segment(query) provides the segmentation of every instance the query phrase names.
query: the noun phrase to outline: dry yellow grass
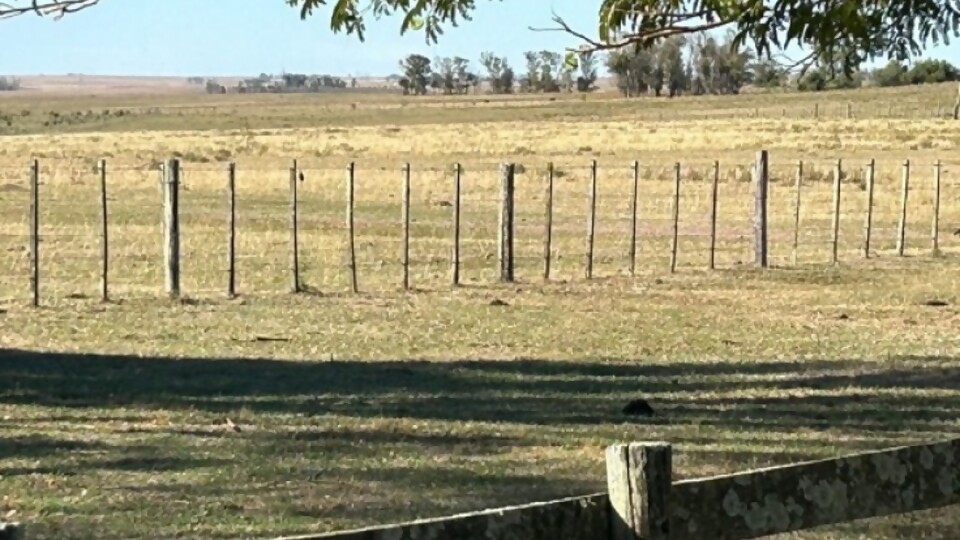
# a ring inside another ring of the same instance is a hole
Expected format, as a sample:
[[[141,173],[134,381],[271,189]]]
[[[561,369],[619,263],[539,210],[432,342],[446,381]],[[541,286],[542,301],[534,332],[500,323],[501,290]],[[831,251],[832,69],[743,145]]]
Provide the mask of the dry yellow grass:
[[[318,531],[568,495],[602,488],[602,447],[623,440],[666,439],[679,445],[678,468],[685,478],[959,434],[956,280],[960,124],[930,117],[880,118],[889,111],[934,111],[936,88],[803,96],[758,96],[629,102],[601,97],[549,101],[542,98],[401,100],[395,97],[131,97],[112,106],[132,113],[44,128],[36,119],[47,111],[103,109],[105,104],[89,98],[6,101],[32,111],[0,151],[0,378],[16,382],[0,391],[0,424],[10,435],[0,448],[0,473],[11,494],[0,509],[34,525],[36,538],[215,538]],[[161,300],[158,162],[176,155],[184,161],[182,201],[184,303]],[[494,285],[497,165],[505,160],[525,165],[518,179],[518,286]],[[752,271],[749,166],[758,148],[771,151],[772,271]],[[812,538],[951,538],[958,520],[946,511],[845,526],[804,536]],[[44,308],[27,309],[26,161],[41,158],[42,288]],[[109,159],[113,304],[98,304],[97,159]],[[307,177],[300,190],[302,274],[313,295],[277,295],[289,289],[288,171],[295,158]],[[239,300],[225,300],[226,160],[238,162]],[[356,161],[360,296],[348,295],[344,255],[344,166]],[[451,164],[463,163],[464,288],[449,288]],[[413,164],[413,293],[400,293],[400,166]],[[543,174],[549,161],[556,164],[554,282],[542,285]],[[590,160],[600,162],[596,281],[582,279]],[[631,163],[641,159],[639,276],[627,277]],[[866,197],[861,188],[861,166],[877,159],[874,260],[860,258]],[[682,164],[680,269],[667,274],[673,163]],[[839,157],[844,166],[839,265],[828,266],[832,195],[829,171]],[[712,161],[720,161],[718,272],[705,271]],[[900,164],[912,162],[907,258],[891,257],[899,212]],[[942,159],[941,257],[930,256],[932,163]],[[791,263],[795,163],[804,160],[799,265]],[[618,408],[641,394],[661,413],[647,422],[623,418]],[[821,119],[800,118],[816,99],[821,103]],[[863,118],[837,118],[851,100]],[[943,309],[924,305],[930,298],[948,301]],[[224,427],[226,418],[242,427],[238,433]]]

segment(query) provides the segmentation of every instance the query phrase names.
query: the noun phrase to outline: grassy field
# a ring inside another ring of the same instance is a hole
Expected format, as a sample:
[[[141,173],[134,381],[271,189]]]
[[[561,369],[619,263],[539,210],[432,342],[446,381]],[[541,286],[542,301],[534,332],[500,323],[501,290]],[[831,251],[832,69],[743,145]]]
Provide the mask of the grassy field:
[[[960,220],[960,123],[933,116],[955,93],[955,86],[893,90],[628,101],[602,96],[404,99],[371,93],[313,96],[0,97],[0,111],[13,117],[0,152],[0,421],[0,516],[30,523],[32,538],[259,538],[396,521],[603,490],[603,447],[617,441],[666,440],[678,445],[677,470],[686,478],[959,435],[960,400],[960,287],[956,278]],[[156,163],[175,155],[183,162],[183,301],[163,300]],[[497,165],[505,160],[525,165],[518,179],[518,285],[495,284]],[[829,528],[795,538],[955,538],[960,522],[950,509]],[[771,270],[752,269],[749,164],[760,147],[771,154]],[[27,161],[41,159],[42,308],[27,308]],[[96,161],[108,159],[113,302],[97,302],[99,248]],[[288,178],[292,158],[304,169],[300,212],[302,272],[308,293],[289,296]],[[344,166],[356,161],[360,295],[349,294],[344,259]],[[225,299],[226,160],[238,168],[238,299]],[[451,164],[463,164],[464,287],[449,287]],[[401,165],[412,163],[412,293],[399,291]],[[556,164],[554,280],[542,283],[543,174],[549,161]],[[599,160],[597,280],[583,279],[589,163]],[[627,275],[631,170],[633,159],[642,160],[638,276]],[[872,259],[861,258],[865,204],[861,167],[872,158],[878,163]],[[830,266],[831,168],[841,158],[844,167],[839,266]],[[681,163],[679,272],[667,273],[673,165]],[[706,270],[710,180],[714,161],[720,161],[717,271]],[[912,162],[906,258],[893,256],[899,208],[901,162]],[[933,161],[941,160],[940,256],[930,254]],[[796,161],[804,160],[798,263],[792,261]],[[619,409],[637,396],[647,398],[658,413],[650,419],[624,417]]]

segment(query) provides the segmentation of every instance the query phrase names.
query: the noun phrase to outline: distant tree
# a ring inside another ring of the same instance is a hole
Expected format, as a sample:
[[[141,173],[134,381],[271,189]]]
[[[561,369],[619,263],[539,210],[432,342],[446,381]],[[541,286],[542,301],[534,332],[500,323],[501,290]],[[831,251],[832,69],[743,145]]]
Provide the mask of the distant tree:
[[[513,92],[515,81],[515,75],[506,58],[497,56],[490,52],[482,52],[480,62],[487,72],[487,79],[492,93],[497,94],[505,94]]]
[[[776,63],[768,59],[764,59],[752,64],[750,68],[753,74],[753,85],[765,88],[776,88],[784,86],[788,79],[788,72]]]
[[[916,62],[904,75],[904,79],[907,84],[928,84],[957,81],[960,80],[960,71],[952,64],[944,60],[927,59]]]
[[[214,80],[211,79],[206,81],[205,85],[205,89],[208,94],[226,94],[226,88]]]
[[[905,84],[905,75],[908,69],[902,63],[896,60],[890,60],[884,67],[874,70],[870,75],[875,85],[882,87],[890,87],[899,86]]]
[[[587,52],[579,55],[578,62],[580,73],[576,81],[577,90],[580,92],[589,92],[594,90],[596,82],[598,78],[597,65],[597,59],[594,53]]]
[[[607,58],[607,69],[615,78],[617,87],[625,97],[635,97],[645,94],[650,90],[648,85],[649,75],[653,68],[654,59],[651,51],[638,46],[613,51]]]
[[[18,78],[12,77],[0,77],[0,91],[18,91],[21,87],[21,82]]]
[[[682,51],[684,46],[684,38],[680,36],[674,36],[664,41],[660,46],[658,52],[658,60],[668,95],[672,97],[679,95],[689,88]]]
[[[430,58],[417,54],[412,54],[400,62],[400,67],[403,73],[404,77],[408,82],[408,93],[416,95],[426,95],[428,86],[431,81],[432,71]]]
[[[536,52],[532,51],[528,51],[523,54],[526,62],[526,72],[524,76],[521,80],[521,86],[526,91],[532,93],[541,91],[541,85],[540,78],[542,71],[542,61],[541,56]]]

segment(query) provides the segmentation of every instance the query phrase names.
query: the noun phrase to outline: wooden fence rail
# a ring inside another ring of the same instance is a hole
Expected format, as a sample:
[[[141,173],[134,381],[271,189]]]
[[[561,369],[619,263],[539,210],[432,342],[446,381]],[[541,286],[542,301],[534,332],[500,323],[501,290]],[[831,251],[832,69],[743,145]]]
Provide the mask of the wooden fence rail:
[[[672,481],[672,447],[665,442],[613,445],[607,449],[607,492],[551,501],[343,532],[288,537],[281,540],[616,540],[745,540],[859,520],[937,508],[960,503],[960,438],[947,441],[895,448],[700,479]]]
[[[595,278],[598,262],[611,260],[597,249],[602,243],[599,233],[622,236],[622,272],[636,277],[640,261],[650,258],[650,245],[638,221],[641,217],[655,222],[662,217],[642,214],[641,201],[669,207],[668,257],[670,274],[677,271],[681,258],[681,215],[687,210],[683,195],[697,190],[685,188],[682,163],[674,163],[670,174],[671,195],[652,201],[640,184],[640,161],[633,161],[630,173],[617,180],[606,174],[601,178],[596,160],[590,162],[586,195],[586,236],[581,258],[584,278]],[[792,255],[785,258],[799,265],[800,235],[805,207],[801,206],[804,185],[824,180],[815,169],[807,172],[803,161],[796,162],[795,193],[784,191],[792,202],[793,216],[770,216],[770,159],[767,151],[759,151],[752,165],[752,232],[739,238],[752,243],[753,264],[761,269],[771,266],[770,243],[780,237],[770,236],[771,220],[784,217],[792,218]],[[160,172],[163,289],[171,298],[181,296],[181,163],[176,158],[163,163]],[[945,250],[940,235],[942,206],[954,211],[949,202],[942,205],[944,163],[934,161],[929,197],[917,192],[927,190],[911,182],[911,162],[903,161],[893,254],[904,256],[908,242],[908,218],[909,201],[930,199],[930,252],[936,256]],[[517,164],[502,163],[499,169],[499,198],[495,273],[502,283],[517,281],[516,225],[530,218],[517,215]],[[43,258],[41,239],[45,230],[42,220],[41,175],[41,164],[34,160],[29,167],[28,244],[30,304],[37,306],[41,303],[41,263],[57,265],[55,258]],[[558,221],[556,200],[560,173],[551,162],[537,180],[543,182],[542,280],[555,279],[555,263],[561,256],[557,248]],[[412,252],[415,218],[412,214],[412,168],[408,163],[402,169],[399,213],[401,249],[397,259],[402,271],[399,282],[402,290],[415,290]],[[303,175],[295,159],[289,168],[290,290],[296,294],[305,290],[301,254],[300,194]],[[230,297],[237,296],[237,218],[237,166],[231,162],[225,170],[226,190],[226,282],[216,287]],[[116,279],[117,267],[111,267],[109,224],[119,202],[107,213],[108,163],[101,159],[98,166],[100,213],[98,232],[100,244],[100,298],[107,302],[112,296],[110,286]],[[708,236],[702,265],[711,270],[717,269],[719,206],[728,196],[726,187],[720,188],[720,163],[714,160],[703,204],[703,236]],[[345,190],[344,259],[350,290],[360,293],[355,200],[357,169],[352,162],[346,167]],[[466,226],[461,198],[464,187],[459,163],[450,172],[453,182],[451,226],[453,243],[449,252],[450,281],[455,288],[462,283],[464,270],[461,226]],[[840,159],[832,165],[832,203],[829,207],[830,220],[828,262],[841,263],[841,235],[849,230],[841,227],[841,204],[859,198],[850,191],[841,192],[841,184],[849,179]],[[871,159],[859,174],[864,197],[858,203],[866,206],[862,238],[852,242],[865,259],[875,255],[875,220],[876,162]],[[624,191],[623,225],[607,225],[600,210],[603,206],[600,190],[619,181]],[[578,259],[563,253],[567,261]],[[883,200],[892,201],[891,193]]]

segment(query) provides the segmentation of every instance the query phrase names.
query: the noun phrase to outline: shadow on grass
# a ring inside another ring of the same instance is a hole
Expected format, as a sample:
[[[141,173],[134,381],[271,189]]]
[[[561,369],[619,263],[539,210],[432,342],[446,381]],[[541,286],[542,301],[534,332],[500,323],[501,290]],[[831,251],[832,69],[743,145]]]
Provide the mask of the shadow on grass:
[[[701,362],[657,364],[608,360],[581,363],[532,359],[508,361],[300,362],[251,359],[148,358],[81,354],[59,354],[0,349],[0,380],[9,382],[0,392],[0,403],[95,409],[126,407],[171,409],[186,408],[217,413],[246,409],[258,413],[316,416],[332,414],[362,418],[396,418],[455,421],[504,422],[535,425],[620,424],[626,421],[657,424],[737,425],[783,429],[861,426],[880,431],[936,431],[938,423],[956,420],[960,407],[954,392],[960,389],[960,358],[906,358],[875,365],[854,361]],[[650,418],[625,417],[620,411],[625,403],[639,397],[647,398],[658,414]]]

